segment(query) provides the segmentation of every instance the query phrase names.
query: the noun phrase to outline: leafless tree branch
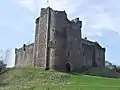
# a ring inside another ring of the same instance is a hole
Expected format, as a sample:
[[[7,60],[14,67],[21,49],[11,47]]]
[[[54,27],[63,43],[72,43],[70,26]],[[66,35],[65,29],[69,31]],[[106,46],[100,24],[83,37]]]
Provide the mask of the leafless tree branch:
[[[0,53],[0,61],[2,61],[7,64],[7,63],[11,58],[11,50],[10,49],[2,50],[1,48]]]

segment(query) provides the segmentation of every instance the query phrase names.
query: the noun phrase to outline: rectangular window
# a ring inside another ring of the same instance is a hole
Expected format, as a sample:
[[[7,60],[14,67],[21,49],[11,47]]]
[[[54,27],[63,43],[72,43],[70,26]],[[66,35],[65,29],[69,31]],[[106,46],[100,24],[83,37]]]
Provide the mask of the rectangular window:
[[[26,45],[24,43],[23,48],[24,52],[26,49]]]
[[[70,57],[71,55],[71,53],[68,49],[67,54],[67,56]]]

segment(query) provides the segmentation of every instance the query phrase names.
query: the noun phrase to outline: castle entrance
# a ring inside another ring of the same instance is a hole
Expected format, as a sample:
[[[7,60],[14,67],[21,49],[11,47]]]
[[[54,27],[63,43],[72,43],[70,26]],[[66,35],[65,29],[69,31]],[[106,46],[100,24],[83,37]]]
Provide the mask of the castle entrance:
[[[71,64],[70,63],[66,63],[66,71],[69,72],[71,71]]]

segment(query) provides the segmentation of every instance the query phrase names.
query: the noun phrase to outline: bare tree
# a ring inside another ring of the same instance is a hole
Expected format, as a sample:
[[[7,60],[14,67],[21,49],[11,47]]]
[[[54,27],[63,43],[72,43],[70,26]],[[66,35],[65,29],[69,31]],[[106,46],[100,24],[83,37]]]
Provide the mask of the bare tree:
[[[8,62],[10,62],[12,54],[11,50],[9,49],[4,50],[0,49],[0,73],[4,72],[5,70],[6,72],[6,67]]]
[[[6,49],[4,53],[4,59],[5,63],[9,62],[11,59],[12,54],[11,56],[12,53],[10,49]]]
[[[10,49],[8,49],[4,50],[0,49],[0,61],[1,61],[5,64],[6,64],[11,60],[11,56],[13,55],[11,55],[12,53]]]

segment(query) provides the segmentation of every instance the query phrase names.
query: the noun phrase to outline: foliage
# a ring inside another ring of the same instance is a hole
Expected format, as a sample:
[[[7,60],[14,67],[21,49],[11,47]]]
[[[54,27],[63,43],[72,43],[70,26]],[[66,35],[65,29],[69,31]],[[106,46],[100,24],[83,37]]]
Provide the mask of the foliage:
[[[114,65],[109,61],[105,61],[105,68],[112,69],[116,68],[115,67],[115,65]]]
[[[10,60],[12,55],[11,54],[11,50],[9,49],[4,50],[0,49],[0,62],[1,60],[5,63],[6,63]]]
[[[114,70],[120,73],[120,66],[115,65],[108,61],[105,61],[105,68],[113,69]]]
[[[114,68],[115,71],[120,73],[120,66],[114,65],[113,64]]]
[[[1,60],[0,63],[0,73],[5,70],[5,69],[7,65]]]

